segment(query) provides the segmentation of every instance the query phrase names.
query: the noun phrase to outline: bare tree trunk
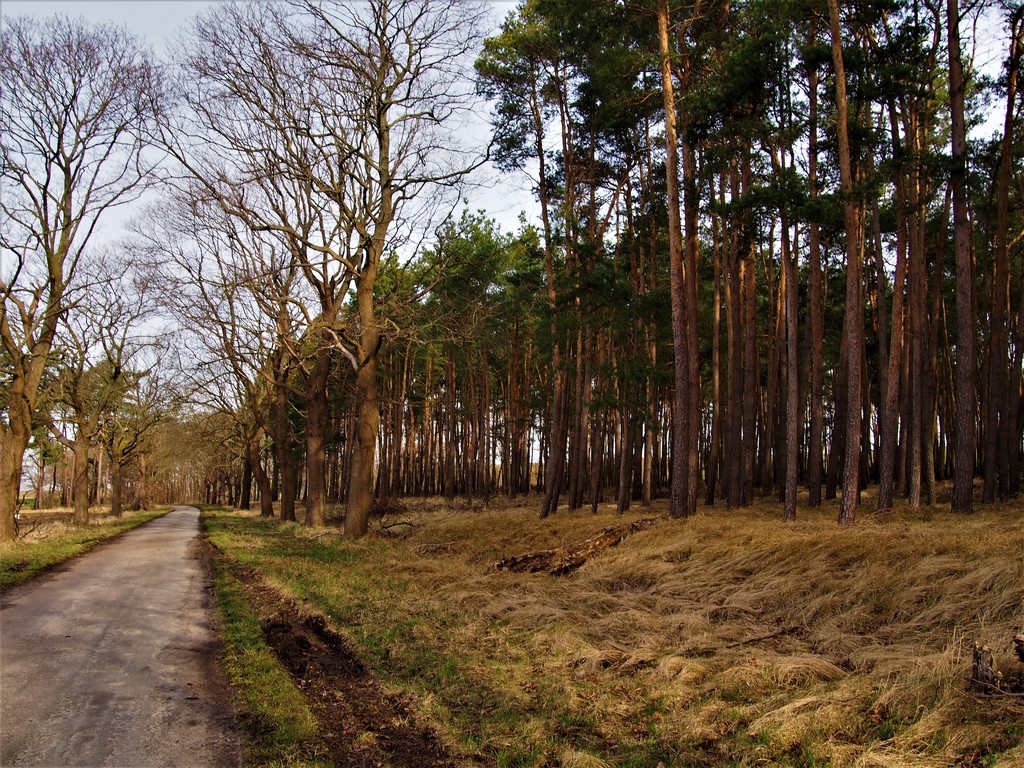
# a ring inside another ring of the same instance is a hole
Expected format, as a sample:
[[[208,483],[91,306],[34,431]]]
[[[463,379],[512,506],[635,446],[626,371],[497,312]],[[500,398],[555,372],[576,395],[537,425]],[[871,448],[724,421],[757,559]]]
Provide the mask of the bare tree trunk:
[[[369,514],[373,498],[373,474],[375,450],[380,417],[377,393],[377,361],[374,357],[365,362],[357,373],[356,390],[357,415],[355,447],[353,453],[347,512],[345,520],[345,534],[352,536],[363,536],[367,531]]]
[[[823,433],[824,423],[823,400],[824,374],[823,347],[823,281],[821,261],[820,232],[818,221],[810,221],[808,234],[809,306],[808,310],[810,387],[808,451],[807,468],[808,505],[812,508],[821,504],[821,489],[823,478]],[[817,69],[811,65],[808,80],[809,96],[808,179],[809,193],[812,199],[817,198],[818,138],[817,134],[818,78]],[[817,34],[813,27],[809,34],[810,40],[816,42]]]
[[[276,458],[280,479],[280,520],[285,521],[295,521],[295,507],[297,483],[295,460],[293,453],[289,415],[288,391],[284,383],[280,382],[275,385],[275,424],[273,438]]]
[[[1009,457],[1012,451],[1020,450],[1011,437],[1013,431],[1009,418],[1011,391],[1009,372],[1009,345],[1010,283],[1008,253],[1010,176],[1013,162],[1014,134],[1014,116],[1019,65],[1024,48],[1023,24],[1024,6],[1019,6],[1011,19],[1011,43],[1008,69],[1006,106],[997,179],[997,220],[995,234],[995,265],[992,283],[992,303],[988,355],[989,380],[985,437],[983,502],[994,503],[997,490],[1001,500],[1009,496]]]
[[[853,525],[858,507],[860,486],[861,398],[861,370],[863,338],[861,292],[861,238],[859,232],[859,214],[854,194],[850,144],[848,130],[848,108],[838,0],[828,0],[830,16],[832,54],[835,71],[835,93],[838,142],[841,182],[844,198],[844,222],[846,239],[847,271],[846,314],[844,322],[844,334],[847,339],[847,415],[842,497],[840,505],[839,522],[844,525]]]
[[[263,465],[260,450],[261,439],[259,434],[253,438],[249,440],[247,446],[247,454],[260,499],[261,517],[273,517],[273,505],[270,479]]]
[[[29,441],[29,434],[18,427],[13,418],[10,428],[0,422],[0,540],[11,540],[15,539],[14,517],[18,504],[22,471],[22,460]]]
[[[360,350],[355,389],[356,416],[355,437],[350,475],[348,500],[345,521],[345,534],[349,536],[362,536],[367,532],[374,491],[374,463],[380,420],[377,373],[379,348],[382,341],[381,331],[376,316],[373,296],[377,265],[384,246],[383,236],[387,222],[378,222],[378,233],[369,247],[373,250],[367,257],[368,265],[364,270],[357,288],[357,305],[361,327],[359,342]]]
[[[657,10],[661,64],[661,76],[666,127],[666,172],[668,193],[670,290],[672,319],[675,381],[673,424],[672,487],[670,506],[670,516],[679,518],[688,515],[689,429],[687,391],[689,382],[687,338],[684,291],[682,226],[680,218],[679,155],[676,125],[677,121],[669,39],[669,17],[668,0],[659,0]],[[620,489],[620,493],[630,492]]]
[[[956,275],[957,334],[955,433],[955,465],[951,510],[956,513],[973,513],[973,482],[975,466],[976,362],[974,310],[974,275],[971,257],[970,226],[967,216],[966,164],[967,160],[966,129],[964,110],[965,87],[961,56],[959,28],[960,16],[958,0],[947,0],[947,26],[948,34],[952,161],[951,180],[953,199],[953,217]]]
[[[74,524],[79,525],[87,525],[89,521],[89,478],[88,474],[90,445],[88,439],[82,435],[76,435],[73,445],[74,459],[73,486]]]
[[[330,350],[321,338],[321,345],[317,350],[313,367],[306,379],[307,393],[306,450],[307,487],[305,517],[305,525],[321,528],[326,525],[326,443],[328,420],[327,385],[331,364]]]
[[[123,469],[121,463],[118,459],[111,457],[109,463],[110,482],[111,486],[110,506],[111,516],[120,518],[123,512],[122,501],[124,483],[123,474]]]

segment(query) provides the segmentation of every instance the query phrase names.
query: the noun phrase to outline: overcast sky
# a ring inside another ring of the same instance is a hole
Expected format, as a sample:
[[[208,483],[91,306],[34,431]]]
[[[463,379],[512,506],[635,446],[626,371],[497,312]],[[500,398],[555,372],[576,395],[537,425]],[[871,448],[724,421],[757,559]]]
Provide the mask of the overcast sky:
[[[7,16],[63,14],[73,18],[82,17],[90,21],[121,24],[147,41],[159,57],[166,55],[171,44],[178,35],[187,31],[189,23],[197,13],[215,4],[214,0],[0,0],[0,21]],[[470,211],[484,210],[499,223],[504,232],[518,231],[518,218],[521,211],[526,211],[530,219],[539,219],[539,206],[533,198],[532,181],[522,174],[504,175],[490,169],[476,179],[479,186],[468,193]],[[495,30],[505,14],[515,6],[514,0],[490,2],[495,9]],[[489,139],[488,113],[481,113],[480,139],[482,147]],[[112,229],[118,229],[127,217],[117,216],[117,225],[104,227],[105,235],[116,236]]]
[[[177,35],[185,31],[190,20],[200,11],[214,4],[213,0],[0,0],[0,23],[5,16],[26,14],[43,15],[58,13],[90,20],[122,24],[149,42],[158,55],[164,55]],[[519,211],[526,211],[533,221],[539,218],[539,207],[531,193],[532,181],[523,175],[503,176],[492,170],[481,181],[484,187],[471,193],[469,208],[473,210],[483,209],[498,221],[504,231],[517,230]],[[1005,54],[1007,35],[992,2],[992,14],[981,21],[977,34],[976,60],[984,71],[996,73]],[[997,103],[990,106],[990,118],[982,132],[987,135],[1000,128],[1003,105]],[[515,6],[515,0],[493,0],[495,29],[503,16]],[[486,142],[489,130],[485,124],[487,114],[481,114],[481,143]],[[964,26],[965,44],[970,48],[974,30]]]

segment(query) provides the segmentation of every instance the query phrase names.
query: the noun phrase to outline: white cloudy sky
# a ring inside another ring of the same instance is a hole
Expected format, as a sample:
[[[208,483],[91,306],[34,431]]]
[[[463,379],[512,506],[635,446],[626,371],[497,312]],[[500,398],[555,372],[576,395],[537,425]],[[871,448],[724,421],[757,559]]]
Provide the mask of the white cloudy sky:
[[[44,15],[59,13],[74,17],[81,16],[93,21],[113,22],[124,25],[150,43],[158,55],[166,53],[168,46],[178,34],[185,31],[189,22],[197,13],[213,4],[212,0],[0,0],[0,24],[4,16],[25,14]],[[506,231],[517,230],[519,211],[526,211],[534,221],[539,217],[537,204],[532,195],[533,182],[523,175],[503,176],[491,169],[480,181],[481,187],[472,193],[469,209],[485,209]],[[975,51],[977,61],[984,71],[996,73],[1007,49],[1008,36],[992,3],[989,12],[976,29],[964,27],[965,45]],[[991,134],[1001,127],[1002,105],[993,103],[983,134]],[[494,9],[495,28],[506,13],[515,6],[514,0],[490,0]],[[486,114],[481,114],[481,143],[487,140]]]
[[[72,17],[83,17],[90,21],[121,24],[146,40],[158,55],[164,55],[178,35],[187,31],[189,23],[196,14],[216,3],[210,0],[0,0],[0,22],[7,16],[63,14]],[[518,230],[520,211],[526,211],[530,219],[539,219],[539,207],[530,191],[534,183],[524,175],[507,176],[487,168],[477,179],[477,185],[468,192],[470,210],[484,209],[506,232]],[[513,1],[490,2],[494,9],[495,29],[505,14],[515,6]],[[487,107],[482,108],[479,127],[481,146],[487,143],[489,135]],[[116,237],[116,232],[129,217],[118,215],[113,226],[105,226],[103,235]]]

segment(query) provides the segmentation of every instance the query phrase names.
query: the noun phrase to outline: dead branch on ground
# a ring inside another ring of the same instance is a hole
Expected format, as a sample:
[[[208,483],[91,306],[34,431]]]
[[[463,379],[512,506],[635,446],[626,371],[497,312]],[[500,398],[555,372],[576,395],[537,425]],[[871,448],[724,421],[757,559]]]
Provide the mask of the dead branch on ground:
[[[664,518],[644,518],[624,525],[610,526],[603,529],[593,536],[585,540],[553,549],[504,558],[495,563],[494,569],[520,573],[536,573],[544,571],[552,575],[565,575],[579,568],[593,555],[618,544],[625,538],[633,533],[651,527]]]

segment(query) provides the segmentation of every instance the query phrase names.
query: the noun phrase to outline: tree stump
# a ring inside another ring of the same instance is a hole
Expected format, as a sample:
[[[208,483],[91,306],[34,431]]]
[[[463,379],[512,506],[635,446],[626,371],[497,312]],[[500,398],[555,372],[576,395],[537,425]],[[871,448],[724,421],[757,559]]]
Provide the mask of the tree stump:
[[[997,667],[990,647],[975,643],[974,648],[972,669],[970,679],[971,686],[977,691],[988,694],[1001,692],[1002,675]]]

